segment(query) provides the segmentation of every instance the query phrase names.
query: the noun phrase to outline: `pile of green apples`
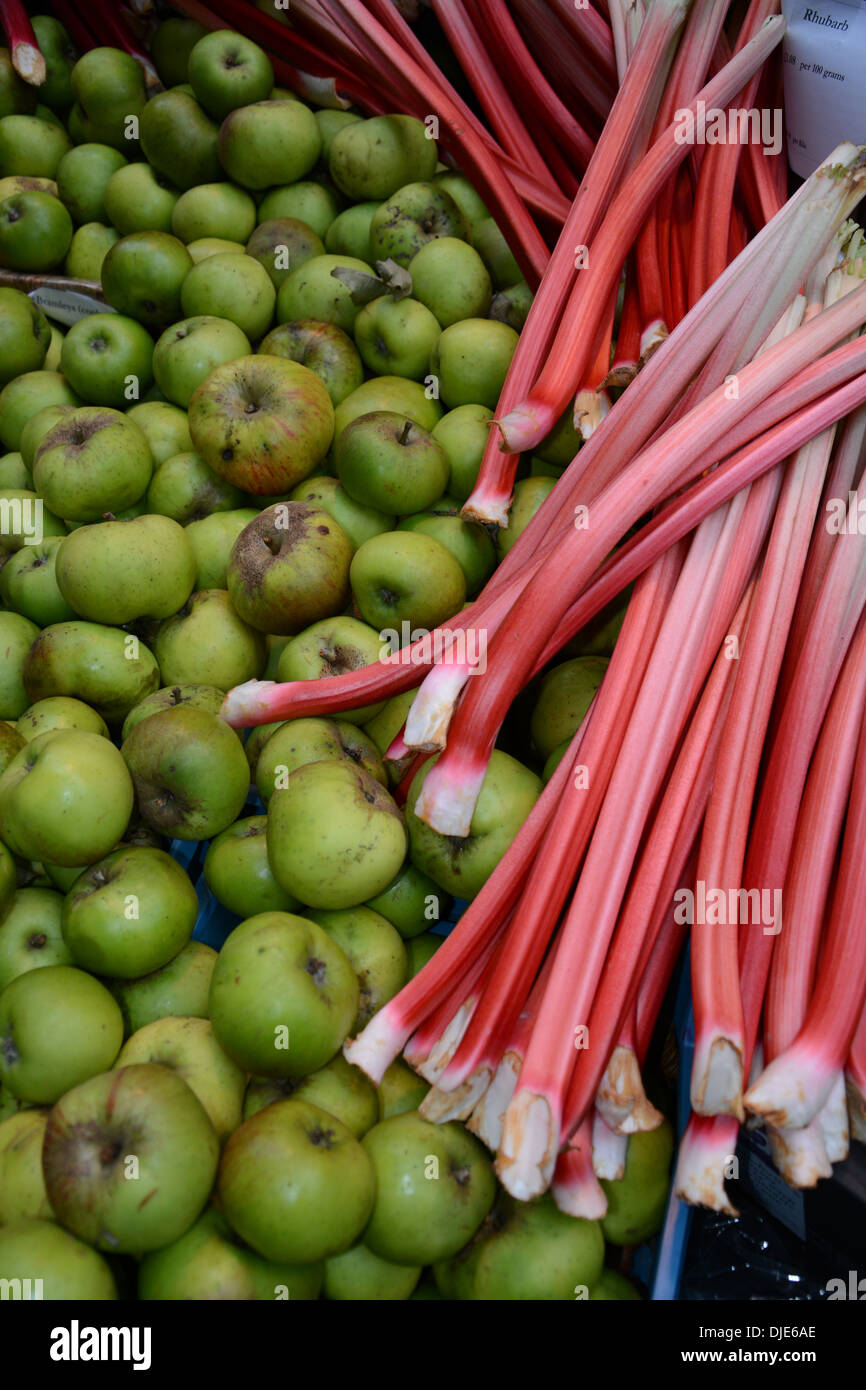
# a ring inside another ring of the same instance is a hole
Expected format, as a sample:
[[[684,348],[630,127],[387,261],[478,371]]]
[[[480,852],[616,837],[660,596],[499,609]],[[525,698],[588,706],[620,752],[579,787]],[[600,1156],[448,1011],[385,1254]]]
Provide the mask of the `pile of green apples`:
[[[218,717],[226,691],[250,679],[314,680],[378,660],[386,632],[407,635],[445,622],[479,591],[577,448],[565,421],[521,474],[509,525],[497,538],[461,519],[530,296],[501,232],[467,179],[443,166],[422,122],[310,107],[276,86],[268,55],[243,36],[171,17],[157,29],[152,53],[165,89],[148,99],[140,65],[111,47],[77,56],[55,18],[33,19],[49,75],[39,92],[20,82],[0,50],[0,268],[37,277],[37,289],[0,287],[0,871],[0,1278],[43,1278],[46,1298],[551,1298],[636,1296],[603,1270],[605,1239],[635,1241],[657,1220],[670,1155],[669,1134],[635,1137],[611,1228],[561,1215],[549,1198],[520,1208],[498,1191],[489,1154],[461,1124],[432,1125],[417,1113],[428,1086],[399,1060],[376,1088],[340,1050],[430,957],[442,940],[428,929],[483,886],[530,810],[601,681],[618,615],[541,680],[526,718],[523,756],[496,750],[466,841],[442,837],[413,816],[423,768],[401,809],[392,793],[406,768],[384,758],[404,722],[412,694],[329,718],[298,718],[240,735]],[[206,842],[205,889],[238,921],[218,953],[194,937],[200,897],[172,842]],[[58,276],[104,296],[104,312],[81,312]]]

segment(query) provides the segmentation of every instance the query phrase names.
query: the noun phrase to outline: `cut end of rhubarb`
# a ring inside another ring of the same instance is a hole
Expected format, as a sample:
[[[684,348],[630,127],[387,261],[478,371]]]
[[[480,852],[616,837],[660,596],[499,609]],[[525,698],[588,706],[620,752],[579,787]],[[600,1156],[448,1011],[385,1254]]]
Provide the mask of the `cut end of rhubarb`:
[[[250,680],[230,690],[225,697],[220,712],[220,717],[232,727],[246,727],[270,721],[272,715],[268,703],[270,695],[277,687],[277,682]]]
[[[748,1110],[762,1117],[767,1124],[777,1129],[801,1129],[811,1124],[828,1100],[836,1075],[835,1069],[830,1069],[813,1055],[806,1055],[795,1043],[771,1062],[745,1096],[745,1104]]]
[[[467,1122],[467,1126],[493,1153],[500,1147],[505,1111],[514,1093],[522,1059],[513,1052],[506,1052],[500,1062],[492,1081],[480,1099]]]
[[[797,1189],[815,1187],[820,1179],[832,1176],[832,1168],[819,1127],[816,1123],[801,1130],[784,1131],[768,1126],[766,1132],[773,1161],[780,1174],[789,1185]]]
[[[38,86],[43,85],[46,79],[46,65],[45,60],[38,47],[28,41],[21,41],[14,44],[12,50],[12,64],[18,75],[29,85]]]
[[[589,1220],[601,1220],[606,1216],[608,1208],[607,1198],[587,1157],[580,1151],[570,1148],[560,1153],[556,1165],[551,1190],[557,1208],[565,1214]]]
[[[442,1074],[451,1061],[470,1022],[477,1000],[477,996],[473,996],[463,1003],[449,1022],[440,1037],[431,1049],[426,1058],[420,1059],[415,1069],[433,1085],[437,1084]]]
[[[599,1086],[596,1098],[596,1105],[606,1127],[613,1131],[623,1133],[633,1132],[625,1128],[639,1098],[644,1096],[638,1061],[633,1049],[622,1045],[616,1045]]]
[[[496,422],[502,437],[500,447],[503,452],[517,454],[533,448],[542,442],[558,422],[553,409],[544,402],[523,404],[510,411],[503,419]]]
[[[696,1114],[706,1116],[732,1116],[739,1120],[743,1120],[743,1068],[741,1047],[728,1038],[715,1036],[707,1049],[696,1045],[691,1080],[691,1105]]]
[[[735,1156],[738,1126],[736,1121],[726,1117],[709,1121],[693,1115],[680,1142],[674,1185],[675,1196],[689,1204],[702,1206],[734,1216],[739,1214],[728,1198],[724,1183],[728,1169]]]
[[[405,727],[405,741],[408,748],[415,751],[439,752],[446,747],[448,731],[457,699],[469,675],[469,667],[464,663],[434,666],[422,683],[409,710]]]
[[[472,493],[461,509],[460,515],[469,521],[485,525],[494,525],[504,529],[508,524],[508,514],[511,502],[511,493],[506,497],[491,494],[481,487]]]
[[[667,326],[660,320],[656,320],[645,329],[640,340],[640,367],[644,366],[650,358],[666,339],[669,335]]]
[[[611,402],[605,390],[583,389],[577,393],[574,405],[573,418],[574,426],[585,442],[591,438],[593,434],[601,425],[611,409]]]
[[[592,1142],[592,1160],[594,1172],[599,1179],[618,1181],[624,1177],[628,1145],[628,1139],[626,1135],[614,1131],[608,1127],[597,1109],[593,1119]]]
[[[407,1034],[393,1026],[386,1007],[377,1013],[359,1036],[344,1043],[342,1051],[347,1061],[361,1069],[376,1085],[380,1084],[385,1072],[399,1054],[407,1040]]]
[[[433,829],[444,835],[466,838],[470,834],[472,818],[486,769],[482,769],[473,775],[467,773],[461,777],[451,776],[444,762],[439,762],[431,770],[424,783],[414,808],[414,814]]]
[[[490,1084],[491,1073],[489,1068],[481,1068],[452,1090],[445,1090],[439,1085],[434,1086],[419,1107],[419,1113],[425,1118],[436,1123],[443,1123],[453,1120],[466,1121]]]
[[[500,1180],[508,1192],[518,1200],[526,1201],[540,1195],[549,1187],[556,1160],[559,1141],[559,1131],[547,1098],[527,1091],[519,1091],[511,1100],[504,1116],[502,1136],[495,1167]]]

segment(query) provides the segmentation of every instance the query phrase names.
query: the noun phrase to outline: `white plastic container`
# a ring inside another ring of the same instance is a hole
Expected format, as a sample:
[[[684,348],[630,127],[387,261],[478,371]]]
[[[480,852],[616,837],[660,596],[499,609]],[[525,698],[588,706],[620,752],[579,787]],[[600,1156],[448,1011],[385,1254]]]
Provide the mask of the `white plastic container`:
[[[788,159],[792,170],[805,179],[842,140],[866,144],[866,0],[781,0],[787,27],[783,42],[784,93]]]

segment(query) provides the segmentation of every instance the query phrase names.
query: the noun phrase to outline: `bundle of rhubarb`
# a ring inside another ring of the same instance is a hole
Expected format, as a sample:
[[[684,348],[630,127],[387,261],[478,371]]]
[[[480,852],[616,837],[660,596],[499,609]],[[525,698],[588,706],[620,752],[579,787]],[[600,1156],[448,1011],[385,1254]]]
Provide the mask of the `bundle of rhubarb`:
[[[596,1178],[622,1175],[628,1135],[661,1122],[642,1085],[641,1068],[672,973],[689,936],[696,1039],[689,1124],[680,1149],[676,1189],[686,1200],[729,1209],[724,1182],[746,1112],[765,1124],[780,1171],[797,1186],[825,1177],[864,1127],[866,940],[855,924],[866,794],[866,550],[858,497],[866,446],[866,267],[861,230],[849,219],[865,191],[866,151],[843,143],[789,199],[782,142],[767,143],[767,117],[778,117],[781,21],[772,0],[753,0],[739,29],[721,0],[653,0],[644,7],[445,0],[432,6],[492,128],[488,133],[433,65],[390,0],[295,0],[290,28],[256,17],[255,35],[372,111],[387,103],[439,121],[443,151],[477,183],[535,294],[463,517],[510,537],[499,567],[478,596],[431,635],[410,635],[398,655],[319,681],[252,682],[229,693],[222,713],[235,727],[392,702],[398,733],[387,754],[399,769],[413,861],[472,899],[454,930],[426,967],[344,1049],[376,1081],[400,1053],[434,1085],[421,1110],[434,1121],[462,1118],[495,1153],[501,1183],[521,1200],[551,1189],[563,1211],[596,1217],[606,1201]],[[514,701],[628,590],[626,613],[604,676],[540,793],[522,786],[498,741]],[[526,458],[570,438],[572,460],[519,508]],[[504,830],[496,865],[479,881],[469,868],[481,824],[499,816]],[[213,14],[239,24],[240,0],[213,0]]]

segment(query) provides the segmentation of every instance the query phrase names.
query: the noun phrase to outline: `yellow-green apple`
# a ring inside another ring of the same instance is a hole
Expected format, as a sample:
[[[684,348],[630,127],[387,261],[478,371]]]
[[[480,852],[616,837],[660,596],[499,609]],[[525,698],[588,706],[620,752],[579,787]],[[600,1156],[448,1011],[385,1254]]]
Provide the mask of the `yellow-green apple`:
[[[113,228],[97,222],[88,222],[77,228],[73,236],[64,264],[64,273],[71,278],[100,282],[105,257],[111,248],[120,238],[120,234]],[[59,366],[62,353],[62,340],[57,355],[57,365]],[[47,364],[50,357],[46,357]]]
[[[660,1229],[664,1218],[670,1183],[670,1166],[674,1145],[673,1130],[666,1118],[657,1129],[629,1135],[624,1177],[618,1181],[601,1180],[608,1202],[608,1211],[601,1224],[605,1239],[616,1245],[636,1245],[648,1239]]]
[[[49,406],[64,405],[76,406],[81,402],[60,372],[43,369],[22,374],[8,383],[0,393],[0,439],[8,450],[19,450],[23,431],[28,422]],[[33,466],[25,459],[28,467]]]
[[[187,244],[205,237],[214,237],[237,242],[246,242],[256,225],[256,204],[249,194],[231,183],[213,182],[192,187],[182,194],[173,212],[172,232]]]
[[[27,295],[16,289],[2,288],[0,292],[0,388],[21,374],[42,368],[50,341],[50,328],[43,312]]]
[[[248,1086],[244,1104],[244,1120],[268,1105],[291,1096],[309,1102],[341,1121],[358,1139],[378,1121],[378,1098],[375,1086],[359,1068],[353,1066],[338,1052],[326,1065],[298,1080],[286,1078],[252,1079]]]
[[[8,196],[0,202],[0,268],[37,272],[49,271],[62,263],[69,249],[73,233],[72,221],[65,207],[56,197],[44,192],[30,191]]]
[[[355,204],[341,212],[331,223],[325,235],[325,250],[333,255],[354,257],[366,262],[370,257],[370,230],[373,219],[381,204],[376,201]]]
[[[428,373],[430,354],[441,333],[440,323],[427,307],[414,298],[395,299],[390,295],[375,299],[363,307],[355,321],[354,337],[365,365],[374,374],[389,374],[421,381]]]
[[[221,238],[208,237],[194,239],[187,244],[187,249],[195,265],[210,256],[221,254],[245,254],[245,244]]]
[[[380,1111],[379,1118],[383,1120],[395,1115],[417,1110],[430,1089],[429,1084],[409,1067],[401,1058],[397,1058],[386,1070],[378,1087]]]
[[[167,517],[184,526],[188,523],[220,511],[229,511],[238,508],[245,498],[243,492],[215,474],[193,450],[168,458],[155,470],[147,492],[146,502],[148,511]]]
[[[62,936],[61,925],[63,897],[50,889],[31,887],[18,889],[5,909],[0,924],[0,990],[19,975],[32,970],[58,964],[69,965],[74,963],[71,953]]]
[[[335,324],[306,319],[283,323],[269,333],[263,340],[259,348],[259,353],[291,359],[316,373],[327,391],[335,407],[362,384],[364,373],[361,358],[351,338]]]
[[[197,42],[208,31],[195,19],[172,15],[160,22],[155,29],[150,46],[150,54],[165,88],[171,88],[187,81],[189,55]]]
[[[36,453],[33,472],[36,489],[52,512],[67,519],[82,522],[99,521],[106,512],[117,513],[137,502],[145,493],[152,473],[153,463],[146,437],[136,424],[119,411],[103,406],[84,406],[66,415],[43,436]]]
[[[276,292],[270,276],[261,264],[251,256],[228,253],[210,256],[193,266],[184,280],[181,290],[181,306],[185,316],[214,316],[226,319],[234,324],[251,340],[258,340],[264,336],[273,321]]]
[[[232,605],[227,590],[210,589],[195,592],[178,613],[161,624],[154,642],[154,649],[165,684],[210,683],[225,691],[250,679],[257,679],[262,675],[267,659],[267,649],[264,635],[243,622]]]
[[[361,768],[383,786],[387,785],[387,777],[375,744],[364,732],[348,721],[319,718],[298,718],[279,725],[262,747],[255,764],[255,778],[260,797],[266,806],[275,790],[287,785],[289,775],[298,768],[312,762],[345,760]]]
[[[24,81],[18,74],[13,66],[9,48],[1,47],[0,52],[0,115],[4,116],[18,112],[23,113],[33,113],[37,103],[37,88]]]
[[[135,1254],[161,1248],[179,1238],[199,1215],[210,1193],[219,1159],[219,1144],[209,1117],[191,1089],[169,1068],[147,1063],[106,1072],[70,1089],[49,1114],[43,1151],[43,1166],[48,1197],[59,1221],[76,1235],[103,1250]]]
[[[472,403],[495,409],[518,341],[518,333],[509,324],[472,316],[445,328],[431,354],[431,371],[438,379],[441,398],[449,408]]]
[[[374,1201],[373,1165],[359,1142],[339,1120],[304,1100],[288,1099],[266,1107],[239,1126],[224,1149],[218,1177],[220,1207],[233,1229],[265,1258],[309,1264],[345,1250],[355,1242],[367,1223]],[[286,1182],[286,1172],[292,1173],[292,1182]]]
[[[154,1063],[171,1069],[187,1084],[202,1104],[222,1145],[241,1122],[246,1074],[230,1059],[217,1042],[209,1019],[192,1017],[167,1017],[147,1024],[136,1032],[124,1043],[116,1062],[118,1068],[141,1063]]]
[[[79,1240],[52,1220],[29,1219],[12,1222],[0,1228],[0,1278],[11,1281],[18,1280],[26,1287],[39,1284],[42,1299],[58,1301],[110,1301],[118,1298],[114,1277],[107,1262],[87,1244]]]
[[[71,73],[78,56],[77,51],[62,23],[51,15],[34,15],[32,21],[35,37],[46,64],[46,78],[38,89],[41,102],[53,111],[65,112],[74,100],[71,83]]]
[[[265,1301],[270,1300],[311,1301],[317,1298],[322,1284],[323,1268],[320,1263],[297,1265],[266,1260],[241,1242],[216,1206],[210,1205],[186,1233],[167,1247],[144,1256],[139,1265],[137,1297],[145,1301]]]
[[[138,724],[153,715],[183,704],[190,704],[195,707],[206,710],[213,714],[219,713],[224,693],[216,687],[209,684],[189,683],[167,686],[148,695],[130,710],[122,724],[121,737],[124,741]]]
[[[34,1104],[53,1104],[71,1088],[111,1067],[122,1043],[123,1025],[119,1007],[107,989],[91,975],[68,965],[52,965],[17,976],[0,993],[0,1079],[18,1099]]]
[[[161,325],[177,321],[181,316],[181,287],[187,274],[193,267],[192,258],[181,241],[166,231],[141,231],[125,235],[109,250],[103,263],[101,281],[107,302],[118,311],[149,325]]]
[[[153,342],[147,330],[138,321],[120,314],[100,313],[86,316],[70,327],[65,337],[61,352],[61,369],[74,390],[88,404],[110,406],[122,410],[128,402],[140,399],[153,380]]]
[[[489,435],[493,412],[489,408],[472,403],[459,406],[443,415],[433,428],[432,434],[445,450],[448,459],[450,472],[447,488],[448,493],[459,501],[465,501],[473,490]]]
[[[140,120],[140,137],[142,150],[150,164],[177,187],[184,190],[213,183],[222,177],[217,151],[218,126],[207,115],[191,94],[176,90],[155,93],[147,103]]]
[[[259,514],[254,508],[243,508],[220,512],[215,512],[190,522],[185,527],[187,537],[193,549],[196,562],[196,589],[226,589],[228,563],[234,543],[243,530]]]
[[[0,176],[18,175],[55,179],[58,166],[64,154],[71,149],[71,143],[63,125],[42,121],[37,115],[13,114],[0,118]]]
[[[397,930],[402,938],[409,939],[418,936],[436,922],[447,916],[451,903],[449,895],[443,893],[435,882],[407,861],[384,891],[368,901],[366,905],[387,919]]]
[[[132,406],[126,416],[137,424],[146,436],[155,466],[161,465],[167,458],[192,449],[192,443],[189,435],[185,411],[168,402],[146,401]]]
[[[195,449],[213,471],[248,492],[260,496],[282,495],[298,484],[322,462],[331,443],[334,427],[334,410],[328,393],[316,373],[293,361],[272,355],[245,356],[216,368],[194,392],[189,405],[189,426]]]
[[[460,503],[455,499],[443,495],[428,511],[405,517],[398,524],[398,530],[422,533],[440,542],[458,562],[464,574],[467,596],[472,599],[483,587],[496,565],[496,549],[488,532],[480,525],[464,520],[460,513]]]
[[[533,746],[542,761],[546,760],[556,747],[574,734],[584,718],[607,669],[608,661],[605,657],[584,656],[561,662],[546,672],[537,688],[530,721],[530,734]]]
[[[392,881],[406,854],[406,831],[400,809],[382,785],[361,768],[344,761],[309,763],[290,773],[286,789],[276,790],[268,805],[268,853],[276,880],[289,892],[311,907],[337,910],[362,904]],[[358,856],[358,845],[366,847],[363,856]]]
[[[519,333],[526,322],[533,300],[533,294],[525,280],[521,280],[514,285],[496,292],[492,297],[489,313],[490,318],[504,322]]]
[[[234,732],[222,721],[205,710],[187,704],[164,710],[137,724],[122,745],[122,753],[134,780],[138,806],[146,822],[158,832],[182,839],[207,839],[218,834],[235,820],[244,803],[249,787],[249,771],[243,749]]]
[[[110,724],[122,722],[131,707],[159,687],[159,668],[151,651],[134,636],[112,627],[80,621],[69,621],[50,626],[39,634],[28,653],[23,670],[23,679],[30,703],[57,695],[70,695],[87,703]]]
[[[311,171],[321,152],[321,136],[312,111],[300,101],[261,100],[231,111],[221,124],[218,141],[219,159],[230,179],[247,189],[262,190],[298,181]]]
[[[299,906],[297,900],[283,890],[276,881],[270,868],[267,855],[266,816],[256,816],[236,821],[211,842],[203,866],[204,878],[211,891],[220,903],[242,919],[269,911],[292,912]]]
[[[343,611],[349,601],[349,568],[354,548],[343,530],[328,513],[304,503],[288,501],[264,509],[242,532],[233,547],[227,570],[227,587],[234,607],[243,620],[265,633],[294,635],[312,623]]]
[[[498,530],[495,543],[500,559],[507,553],[540,508],[555,486],[555,479],[543,476],[535,476],[522,479],[516,483],[508,516],[508,524]]]
[[[368,1301],[400,1301],[408,1299],[417,1284],[422,1272],[421,1266],[398,1265],[376,1256],[364,1243],[359,1243],[343,1253],[329,1258],[325,1263],[324,1294],[327,1299],[335,1301],[361,1300]]]
[[[17,870],[14,858],[8,848],[0,842],[0,913],[7,913],[14,898],[17,884]],[[2,771],[22,745],[19,736],[11,725],[4,722],[0,724],[0,773]]]
[[[86,143],[77,146],[63,155],[58,166],[56,180],[59,195],[77,225],[106,222],[105,193],[109,178],[127,163],[123,154],[110,146],[97,143]]]
[[[420,972],[433,956],[442,944],[444,938],[431,932],[424,932],[408,941],[406,945],[410,979]]]
[[[448,168],[442,169],[434,175],[434,185],[439,188],[443,188],[457,204],[473,231],[476,225],[489,216],[489,211],[474,186],[466,176]]]
[[[490,277],[480,256],[468,243],[453,236],[443,236],[427,242],[414,255],[408,265],[414,297],[429,309],[443,329],[464,319],[484,318],[489,308],[492,294]]]
[[[319,911],[307,908],[307,915],[325,930],[344,951],[358,977],[360,992],[358,1011],[350,1030],[353,1035],[359,1034],[370,1020],[406,983],[408,966],[405,947],[399,934],[388,920],[368,907],[359,906],[343,911]]]
[[[630,1279],[618,1271],[605,1267],[589,1292],[589,1301],[641,1301],[641,1296]]]
[[[34,1219],[51,1222],[53,1214],[47,1198],[42,1171],[41,1154],[47,1118],[47,1109],[30,1108],[9,1116],[0,1123],[0,1228],[12,1222]]]
[[[441,185],[420,182],[407,184],[396,191],[380,206],[371,222],[369,249],[370,257],[373,261],[390,259],[407,268],[418,251],[430,241],[443,237],[460,240],[468,239],[469,226],[458,205]]]
[[[380,411],[393,412],[409,417],[416,425],[431,432],[442,415],[442,408],[436,399],[428,394],[424,385],[401,377],[393,376],[377,376],[363,383],[339,404],[335,411],[334,440],[350,423],[361,415]]]
[[[16,723],[17,730],[27,742],[50,729],[78,729],[108,737],[109,733],[106,723],[98,713],[82,700],[64,696],[56,696],[40,700],[34,703]]]
[[[307,319],[332,323],[351,334],[361,306],[355,300],[349,285],[332,273],[336,270],[354,271],[373,276],[373,269],[366,261],[348,256],[323,254],[306,261],[292,270],[282,283],[277,298],[277,319],[279,323]]]
[[[396,531],[374,537],[359,548],[352,561],[350,575],[353,597],[364,620],[382,633],[396,634],[382,641],[390,641],[392,648],[402,645],[403,624],[408,624],[407,632],[420,629],[431,631],[463,606],[466,596],[466,582],[463,571],[451,552],[437,540],[420,532]]]
[[[0,675],[0,719],[15,720],[23,714],[30,702],[24,683],[23,672],[26,658],[40,631],[34,622],[18,613],[0,611],[0,648],[3,652],[4,659]]]
[[[340,674],[379,661],[382,651],[382,639],[376,629],[357,619],[343,615],[316,623],[289,641],[279,656],[277,666],[277,680],[284,681],[316,679]],[[378,703],[359,709],[340,710],[341,721],[363,725],[377,714],[382,706]]]
[[[460,1123],[432,1124],[415,1112],[405,1112],[383,1121],[367,1133],[361,1143],[371,1160],[376,1179],[376,1197],[370,1221],[364,1232],[364,1243],[377,1255],[398,1264],[423,1266],[452,1256],[471,1240],[493,1205],[496,1188],[491,1162],[482,1145]]]
[[[24,463],[20,451],[14,451],[4,454],[0,459],[0,490],[12,489],[17,490],[30,490],[32,486],[32,478],[28,469]]]
[[[250,235],[246,245],[246,254],[259,261],[267,271],[277,291],[292,270],[313,257],[324,254],[324,245],[316,233],[305,223],[298,219],[286,218],[275,218],[260,223]]]
[[[412,180],[428,182],[435,172],[438,155],[435,141],[429,138],[429,130],[422,122],[408,115],[384,115],[347,125],[334,136],[329,151],[329,168],[331,176],[338,187],[354,201],[386,199]]]
[[[290,495],[289,500],[303,502],[326,511],[343,529],[355,549],[372,536],[394,528],[394,517],[358,502],[348,494],[337,478],[320,475],[315,475],[297,486]]]
[[[107,218],[123,238],[128,235],[156,232],[166,234],[172,231],[172,215],[179,196],[173,185],[149,163],[141,161],[124,165],[110,176],[105,189],[104,200]]]
[[[449,471],[446,452],[429,432],[416,424],[407,416],[388,411],[374,411],[354,419],[341,432],[334,445],[334,459],[339,479],[348,493],[358,502],[394,516],[403,516],[427,509],[444,493]]]
[[[0,778],[0,835],[12,851],[23,857],[68,866],[90,863],[104,855],[120,840],[132,810],[133,799],[131,779],[115,746],[102,736],[76,729],[49,730],[30,741],[15,757]]]
[[[314,113],[322,139],[322,158],[327,161],[332,141],[337,132],[345,126],[356,123],[362,119],[357,113],[347,110],[321,109]]]
[[[301,180],[296,183],[282,186],[269,190],[259,204],[258,215],[260,221],[284,217],[295,218],[304,222],[319,236],[324,238],[329,227],[340,211],[341,201],[333,188],[322,183],[309,180]]]
[[[541,792],[542,784],[537,776],[510,755],[496,748],[492,754],[473,813],[468,837],[448,836],[435,831],[415,814],[415,807],[426,779],[437,759],[428,760],[413,779],[406,806],[412,862],[454,897],[473,899],[500,861]]]
[[[265,99],[274,85],[273,69],[267,54],[249,39],[233,31],[220,29],[207,34],[199,39],[190,51],[187,70],[188,80],[201,104],[215,120],[221,120],[235,109]]]
[[[111,521],[78,529],[62,541],[57,563],[57,581],[61,594],[79,616],[99,623],[122,625],[144,617],[163,619],[177,612],[189,597],[195,584],[195,557],[182,526],[165,516],[145,515],[128,521]]]
[[[85,139],[108,144],[123,151],[129,144],[129,117],[139,116],[145,106],[146,96],[143,69],[133,57],[117,48],[97,47],[84,54],[74,66],[71,76],[71,88],[85,133]]]
[[[125,1035],[129,1036],[147,1024],[165,1017],[207,1017],[210,982],[217,956],[213,948],[193,939],[167,964],[156,971],[133,980],[109,979],[104,981],[119,1004],[123,1018]]]
[[[514,285],[522,278],[521,269],[498,225],[493,218],[486,218],[473,227],[473,244],[486,266],[496,289],[502,289]]]
[[[63,938],[77,965],[98,975],[133,980],[165,966],[189,942],[198,912],[198,898],[184,868],[166,852],[154,848],[125,846],[92,864],[75,882],[65,898],[62,916]]]

